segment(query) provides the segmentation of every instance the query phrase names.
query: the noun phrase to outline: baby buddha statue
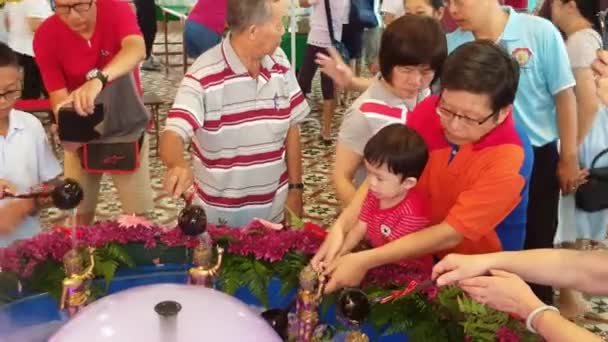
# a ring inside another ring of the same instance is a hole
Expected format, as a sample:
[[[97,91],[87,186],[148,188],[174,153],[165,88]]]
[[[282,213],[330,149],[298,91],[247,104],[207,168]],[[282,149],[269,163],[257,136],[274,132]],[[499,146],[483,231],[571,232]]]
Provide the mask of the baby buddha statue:
[[[188,274],[188,284],[203,286],[208,287],[213,287],[215,278],[219,271],[222,263],[224,249],[218,246],[216,247],[217,253],[217,260],[215,264],[213,264],[213,244],[207,232],[202,234],[201,241],[197,247],[193,250],[193,262],[194,266],[189,269]]]
[[[89,265],[83,269],[83,261],[81,255],[76,249],[72,249],[64,256],[63,260],[66,276],[62,282],[62,292],[60,302],[60,310],[66,310],[69,317],[73,317],[88,301],[90,294],[89,283],[94,277],[93,269],[95,264],[94,257],[94,248],[88,247],[89,259]]]
[[[325,276],[314,270],[311,265],[307,265],[301,272],[299,276],[300,288],[297,295],[296,308],[297,333],[296,342],[310,342],[313,336],[314,331],[319,322],[318,306],[319,306],[323,293],[326,279]]]

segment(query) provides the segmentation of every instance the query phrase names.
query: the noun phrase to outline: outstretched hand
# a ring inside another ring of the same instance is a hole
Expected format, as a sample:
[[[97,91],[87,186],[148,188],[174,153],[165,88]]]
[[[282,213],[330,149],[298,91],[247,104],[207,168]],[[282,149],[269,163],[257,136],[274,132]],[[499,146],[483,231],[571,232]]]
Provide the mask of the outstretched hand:
[[[359,286],[369,269],[365,262],[365,256],[362,252],[346,254],[340,257],[327,267],[324,270],[324,274],[330,278],[325,288],[325,293],[328,294],[345,287],[355,287]]]
[[[329,234],[325,238],[318,251],[316,252],[311,261],[311,264],[314,270],[318,272],[321,272],[327,268],[325,267],[333,264],[344,243],[344,234],[341,229],[337,229],[340,227],[333,227],[329,230]]]
[[[491,255],[472,255],[450,254],[445,257],[433,267],[432,274],[432,279],[440,286],[453,285],[462,280],[478,276],[485,274],[489,271]]]
[[[536,297],[528,285],[520,278],[516,275],[508,272],[497,270],[490,270],[491,276],[482,276],[463,280],[459,282],[460,287],[472,298],[480,303],[485,304],[494,309],[512,314],[525,319],[533,310],[545,304]]]
[[[354,76],[353,72],[350,68],[344,61],[337,50],[332,47],[327,49],[329,56],[321,53],[317,53],[315,61],[319,66],[322,72],[324,73],[334,81],[336,85],[342,88],[348,88],[352,81]]]

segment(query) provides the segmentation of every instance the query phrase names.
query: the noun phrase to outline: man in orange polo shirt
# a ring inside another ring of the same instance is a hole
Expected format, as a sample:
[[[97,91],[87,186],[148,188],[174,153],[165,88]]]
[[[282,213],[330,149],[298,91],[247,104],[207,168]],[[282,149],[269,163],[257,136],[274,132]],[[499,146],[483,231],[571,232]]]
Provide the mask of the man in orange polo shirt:
[[[491,42],[478,41],[461,45],[446,60],[443,68],[441,95],[428,98],[408,115],[407,125],[413,128],[424,138],[429,150],[429,160],[419,183],[419,190],[427,194],[431,202],[431,226],[378,248],[338,256],[345,236],[360,211],[362,199],[367,191],[367,186],[362,186],[353,200],[334,224],[327,238],[311,262],[316,269],[321,269],[331,277],[325,291],[330,292],[342,287],[358,286],[368,269],[430,254],[444,255],[449,252],[476,254],[509,249],[521,249],[525,232],[527,199],[527,183],[531,171],[533,154],[527,136],[514,122],[512,108],[519,78],[519,66],[507,53]]]

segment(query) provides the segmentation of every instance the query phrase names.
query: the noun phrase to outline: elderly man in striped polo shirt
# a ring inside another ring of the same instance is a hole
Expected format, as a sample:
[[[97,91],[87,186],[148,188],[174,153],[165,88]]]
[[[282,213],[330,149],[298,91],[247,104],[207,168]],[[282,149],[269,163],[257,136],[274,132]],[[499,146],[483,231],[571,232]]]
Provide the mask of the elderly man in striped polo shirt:
[[[160,155],[168,169],[164,182],[165,190],[175,197],[182,195],[193,183],[195,190],[194,202],[205,207],[210,224],[224,223],[233,227],[245,225],[255,217],[277,222],[283,221],[285,205],[300,215],[302,211],[301,151],[298,123],[309,113],[309,107],[302,94],[287,58],[279,46],[284,30],[282,19],[286,14],[286,5],[283,0],[228,0],[228,22],[231,32],[220,44],[207,51],[196,60],[182,81],[160,142]],[[184,157],[184,145],[192,141],[192,168]]]

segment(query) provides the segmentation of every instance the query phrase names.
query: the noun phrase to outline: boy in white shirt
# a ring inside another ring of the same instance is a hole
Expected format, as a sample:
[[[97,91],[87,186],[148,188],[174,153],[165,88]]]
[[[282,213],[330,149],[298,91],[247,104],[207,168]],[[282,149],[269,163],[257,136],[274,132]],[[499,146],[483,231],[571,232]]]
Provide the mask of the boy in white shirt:
[[[38,99],[42,95],[47,96],[40,74],[38,67],[34,60],[33,43],[33,36],[35,31],[45,19],[53,14],[48,0],[22,0],[17,2],[7,2],[5,6],[5,11],[8,18],[8,45],[17,53],[19,62],[23,70],[24,86],[22,92],[21,98],[26,99]]]
[[[62,170],[52,151],[47,139],[47,135],[38,119],[30,114],[13,109],[15,102],[21,95],[21,76],[16,54],[4,43],[0,43],[0,219],[0,247],[5,247],[16,240],[28,238],[40,232],[40,224],[37,214],[41,205],[37,200],[29,199],[15,199],[3,198],[5,193],[22,193],[27,192],[33,187],[42,183],[50,181],[58,177]]]

